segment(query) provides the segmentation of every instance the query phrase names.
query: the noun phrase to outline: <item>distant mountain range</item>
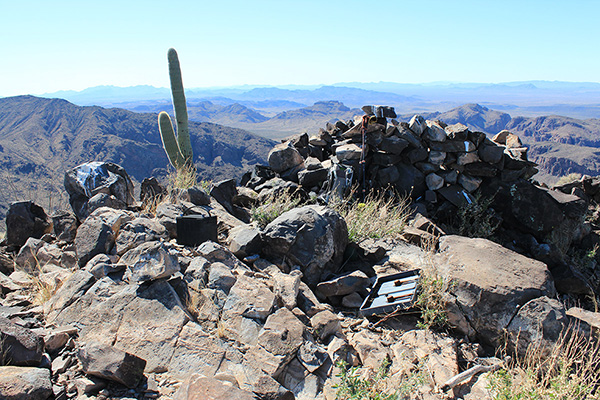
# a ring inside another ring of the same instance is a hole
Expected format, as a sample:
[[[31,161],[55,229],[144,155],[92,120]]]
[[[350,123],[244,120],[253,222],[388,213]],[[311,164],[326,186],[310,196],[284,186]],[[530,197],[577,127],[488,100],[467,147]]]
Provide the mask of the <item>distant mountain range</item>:
[[[4,183],[0,192],[0,216],[3,220],[8,203],[21,199],[36,199],[43,207],[60,202],[67,204],[63,183],[65,170],[88,161],[111,161],[122,165],[133,179],[139,182],[147,177],[168,175],[168,161],[162,146],[157,123],[157,114],[137,113],[117,108],[81,107],[60,99],[48,99],[29,96],[0,98],[0,174]],[[223,179],[240,176],[245,170],[258,163],[265,164],[267,154],[275,142],[242,130],[209,123],[189,122],[195,163],[201,179]]]
[[[494,84],[488,83],[455,83],[407,84],[388,82],[368,83],[348,82],[329,85],[267,87],[251,85],[219,88],[196,88],[186,89],[187,100],[191,102],[207,100],[214,104],[225,105],[238,103],[269,117],[286,110],[305,107],[320,101],[337,100],[352,108],[358,108],[366,104],[382,104],[394,106],[399,113],[430,112],[449,109],[467,103],[478,103],[492,109],[525,116],[561,115],[577,118],[600,118],[600,83],[545,81],[526,81]],[[44,94],[43,97],[63,98],[79,105],[95,105],[131,109],[132,104],[150,103],[159,101],[170,102],[170,90],[166,88],[157,88],[150,86],[119,87],[109,86],[100,86],[78,91],[64,91]]]

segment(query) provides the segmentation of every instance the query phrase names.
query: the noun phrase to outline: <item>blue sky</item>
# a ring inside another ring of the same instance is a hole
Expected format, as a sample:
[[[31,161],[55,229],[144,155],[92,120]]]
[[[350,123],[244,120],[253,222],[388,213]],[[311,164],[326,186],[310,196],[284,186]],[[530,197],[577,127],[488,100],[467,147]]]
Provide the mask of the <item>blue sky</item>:
[[[58,1],[0,0],[3,17],[0,27],[0,96],[43,93],[61,90],[78,90],[97,85],[133,86],[138,85],[169,86],[166,55],[169,46],[177,49],[182,66],[184,84],[187,88],[252,84],[277,85],[296,84],[327,84],[350,81],[420,83],[439,81],[468,82],[501,82],[531,80],[548,80],[600,82],[599,22],[600,0],[544,1],[435,1],[274,0],[164,1]]]

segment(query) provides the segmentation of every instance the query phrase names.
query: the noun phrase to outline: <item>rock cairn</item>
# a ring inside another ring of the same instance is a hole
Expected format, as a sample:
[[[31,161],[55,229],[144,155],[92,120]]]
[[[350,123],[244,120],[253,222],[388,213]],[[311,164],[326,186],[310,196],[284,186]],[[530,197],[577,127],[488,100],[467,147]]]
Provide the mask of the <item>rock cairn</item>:
[[[500,132],[491,139],[484,133],[471,131],[463,124],[448,125],[441,121],[425,120],[417,114],[408,122],[398,122],[393,108],[382,106],[364,106],[365,115],[346,122],[327,123],[326,128],[313,135],[301,134],[286,139],[268,154],[269,169],[284,180],[296,183],[306,190],[321,194],[327,191],[338,190],[347,184],[366,185],[367,189],[392,188],[402,194],[407,194],[429,208],[449,202],[458,207],[472,200],[471,194],[479,188],[485,180],[493,179],[510,182],[520,179],[527,179],[537,173],[536,164],[527,160],[527,150],[517,136],[507,131]],[[244,183],[255,189],[261,182],[256,176],[267,176],[264,170],[246,176]]]

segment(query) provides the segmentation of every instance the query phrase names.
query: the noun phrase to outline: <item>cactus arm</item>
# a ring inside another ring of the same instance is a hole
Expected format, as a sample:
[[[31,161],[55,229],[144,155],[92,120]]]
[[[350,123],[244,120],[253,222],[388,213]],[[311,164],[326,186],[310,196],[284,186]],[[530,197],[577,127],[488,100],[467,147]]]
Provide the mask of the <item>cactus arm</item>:
[[[177,138],[179,151],[185,163],[192,164],[192,150],[189,133],[187,107],[182,81],[182,77],[177,52],[172,48],[168,50],[168,59],[170,80],[175,114],[177,125]]]
[[[168,114],[164,111],[159,113],[158,119],[159,129],[161,136],[163,146],[171,164],[177,169],[180,169],[184,164],[184,159],[177,143],[171,120]]]

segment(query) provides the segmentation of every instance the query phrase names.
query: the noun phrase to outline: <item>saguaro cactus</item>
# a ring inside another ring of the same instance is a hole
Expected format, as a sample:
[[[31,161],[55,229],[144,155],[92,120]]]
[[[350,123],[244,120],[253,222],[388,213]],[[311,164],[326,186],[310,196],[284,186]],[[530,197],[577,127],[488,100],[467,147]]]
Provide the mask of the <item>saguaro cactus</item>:
[[[182,82],[180,66],[177,53],[172,47],[168,51],[168,59],[171,88],[176,121],[177,121],[177,134],[176,136],[169,114],[163,111],[158,115],[158,122],[163,146],[171,164],[178,170],[186,166],[190,167],[193,163],[192,159],[193,155],[189,134],[187,109],[185,96]]]

